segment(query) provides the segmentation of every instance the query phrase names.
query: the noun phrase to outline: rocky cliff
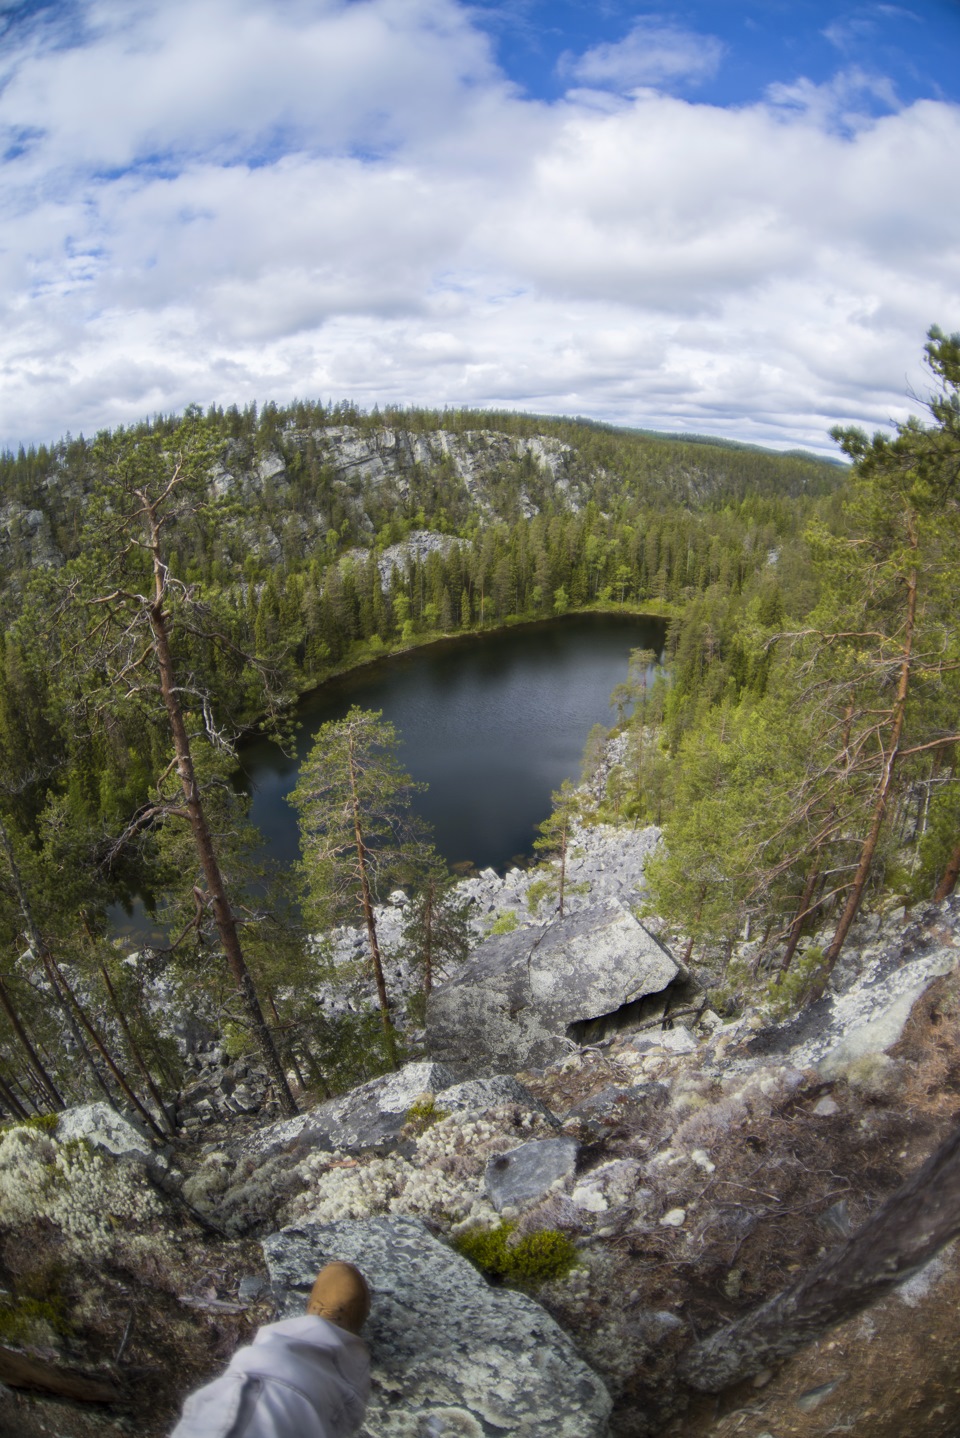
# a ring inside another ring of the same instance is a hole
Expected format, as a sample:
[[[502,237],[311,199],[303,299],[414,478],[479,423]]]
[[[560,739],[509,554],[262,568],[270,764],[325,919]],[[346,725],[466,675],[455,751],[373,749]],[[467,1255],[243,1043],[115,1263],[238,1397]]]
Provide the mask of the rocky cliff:
[[[234,1118],[158,1155],[133,1128],[96,1104],[43,1127],[12,1126],[0,1137],[1,1339],[53,1373],[82,1371],[116,1385],[116,1402],[100,1408],[43,1398],[21,1386],[0,1390],[0,1431],[30,1438],[51,1426],[65,1438],[136,1431],[160,1438],[179,1400],[255,1325],[301,1304],[314,1267],[329,1255],[354,1259],[373,1276],[375,1392],[367,1438],[501,1432],[529,1435],[732,1435],[857,1433],[902,1438],[906,1413],[915,1438],[947,1438],[958,1430],[956,1307],[960,1272],[949,1249],[888,1299],[745,1388],[705,1402],[678,1384],[675,1366],[689,1343],[777,1291],[856,1228],[957,1122],[960,1079],[960,980],[956,966],[960,900],[918,912],[863,919],[832,989],[814,1009],[780,1025],[753,1010],[728,1023],[694,1003],[674,1021],[661,1010],[585,1045],[568,1039],[560,1056],[535,1054],[526,1068],[461,1077],[433,1059],[415,1063],[280,1124]]]

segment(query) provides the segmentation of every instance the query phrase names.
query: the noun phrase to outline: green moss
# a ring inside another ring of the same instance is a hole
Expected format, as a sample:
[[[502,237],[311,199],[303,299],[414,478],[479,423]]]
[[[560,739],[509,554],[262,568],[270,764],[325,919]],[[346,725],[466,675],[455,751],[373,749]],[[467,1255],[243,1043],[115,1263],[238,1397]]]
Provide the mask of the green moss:
[[[65,1315],[63,1299],[58,1295],[47,1299],[25,1298],[15,1299],[0,1297],[0,1340],[15,1343],[28,1343],[43,1342],[45,1329],[52,1330],[55,1334],[68,1335],[72,1329]]]
[[[55,1113],[30,1116],[25,1119],[17,1119],[8,1121],[0,1126],[0,1132],[8,1131],[14,1128],[24,1128],[46,1132],[51,1132],[55,1130],[59,1122],[60,1115]]]
[[[556,1230],[545,1229],[510,1242],[516,1224],[502,1223],[494,1229],[471,1229],[459,1235],[453,1243],[457,1250],[487,1276],[518,1288],[531,1289],[566,1275],[579,1259],[578,1249],[570,1238]]]
[[[413,1103],[407,1111],[405,1117],[405,1124],[414,1127],[418,1135],[423,1133],[430,1127],[448,1116],[448,1111],[438,1107],[433,1096],[427,1095]]]
[[[512,910],[505,910],[499,914],[487,931],[488,936],[498,936],[508,934],[517,929],[519,921],[516,912]]]

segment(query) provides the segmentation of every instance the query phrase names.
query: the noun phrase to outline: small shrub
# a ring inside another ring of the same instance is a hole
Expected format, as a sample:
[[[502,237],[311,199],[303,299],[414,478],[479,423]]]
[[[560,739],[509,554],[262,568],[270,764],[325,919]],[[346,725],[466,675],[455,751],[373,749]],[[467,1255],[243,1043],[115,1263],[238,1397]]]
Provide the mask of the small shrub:
[[[55,1130],[58,1124],[60,1115],[56,1113],[34,1115],[25,1119],[17,1120],[10,1120],[0,1125],[0,1132],[6,1131],[16,1127],[29,1129],[42,1132],[51,1132]]]
[[[223,1048],[230,1060],[235,1060],[246,1054],[255,1051],[255,1044],[251,1033],[234,1022],[229,1021],[224,1024],[222,1039]]]
[[[438,1107],[433,1095],[427,1095],[415,1101],[408,1110],[405,1116],[405,1125],[412,1127],[417,1136],[422,1135],[428,1128],[448,1117],[448,1111]]]
[[[459,1235],[455,1240],[456,1249],[488,1277],[517,1288],[532,1289],[552,1280],[565,1276],[578,1261],[579,1255],[575,1243],[566,1235],[554,1229],[540,1230],[511,1242],[515,1223],[502,1223],[493,1229],[473,1228]]]
[[[517,914],[514,910],[505,910],[498,915],[488,930],[488,936],[499,936],[509,934],[517,929],[519,922]]]
[[[771,981],[764,993],[764,998],[775,1018],[787,1018],[799,1008],[822,972],[823,964],[823,949],[815,945],[808,948],[802,955],[795,958],[789,970],[780,976],[781,982]]]

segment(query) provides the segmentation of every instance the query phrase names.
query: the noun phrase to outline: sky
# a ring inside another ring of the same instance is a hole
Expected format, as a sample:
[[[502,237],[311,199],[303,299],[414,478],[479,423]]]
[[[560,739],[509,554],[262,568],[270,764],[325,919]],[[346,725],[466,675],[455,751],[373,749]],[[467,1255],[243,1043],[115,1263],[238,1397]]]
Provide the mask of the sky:
[[[0,448],[48,441],[183,408],[305,398],[373,404],[509,408],[832,453],[832,424],[884,427],[922,409],[933,382],[921,360],[928,327],[960,331],[960,1],[701,0],[652,7],[610,0],[80,0],[0,0]]]

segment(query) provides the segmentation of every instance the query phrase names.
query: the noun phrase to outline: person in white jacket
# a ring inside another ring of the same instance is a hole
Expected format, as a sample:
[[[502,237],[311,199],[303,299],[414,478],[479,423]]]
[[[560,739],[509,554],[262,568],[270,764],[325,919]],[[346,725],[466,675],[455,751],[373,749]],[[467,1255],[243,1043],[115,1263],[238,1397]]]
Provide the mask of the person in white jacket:
[[[268,1324],[259,1329],[252,1343],[235,1352],[224,1374],[188,1397],[171,1438],[347,1438],[361,1426],[369,1393],[369,1352],[359,1335],[370,1309],[370,1293],[363,1275],[351,1264],[336,1262],[325,1266],[315,1281],[304,1316]]]

